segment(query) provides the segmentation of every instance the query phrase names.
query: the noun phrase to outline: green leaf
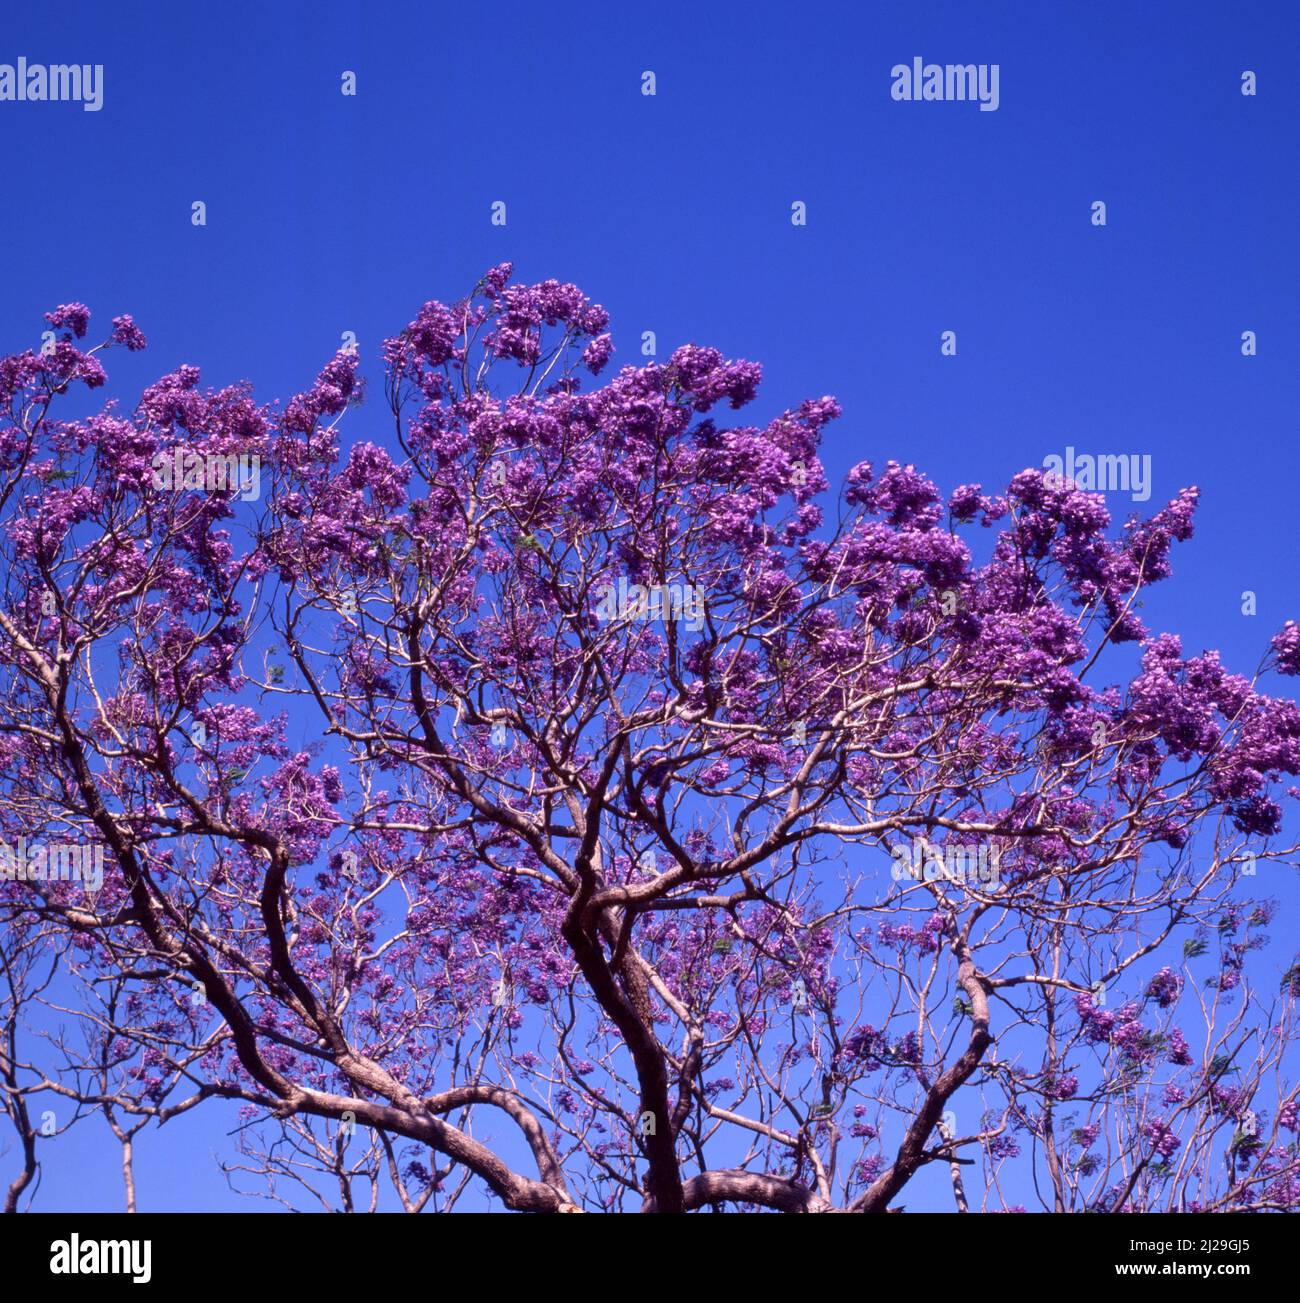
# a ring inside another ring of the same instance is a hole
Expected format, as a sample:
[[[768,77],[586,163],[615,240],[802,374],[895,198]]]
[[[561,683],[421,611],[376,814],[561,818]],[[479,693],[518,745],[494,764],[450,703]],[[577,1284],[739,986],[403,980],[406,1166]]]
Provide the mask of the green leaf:
[[[1231,1065],[1231,1056],[1220,1052],[1212,1058],[1207,1070],[1208,1075],[1212,1078],[1216,1078],[1228,1071]]]

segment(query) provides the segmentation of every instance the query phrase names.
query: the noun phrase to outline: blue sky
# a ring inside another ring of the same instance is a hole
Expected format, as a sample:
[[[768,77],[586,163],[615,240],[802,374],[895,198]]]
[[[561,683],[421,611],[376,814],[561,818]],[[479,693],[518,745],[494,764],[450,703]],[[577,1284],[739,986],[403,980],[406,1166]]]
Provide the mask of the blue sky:
[[[1145,618],[1249,672],[1284,619],[1300,615],[1295,543],[1300,255],[1297,251],[1300,9],[1279,3],[989,3],[670,3],[651,5],[240,4],[22,7],[5,15],[0,60],[104,65],[104,106],[0,103],[0,140],[9,181],[0,224],[0,349],[37,345],[45,309],[82,299],[101,325],[129,311],[151,339],[148,352],[110,357],[110,390],[126,398],[182,361],[200,365],[210,385],[250,379],[263,399],[303,390],[349,329],[358,335],[367,372],[377,379],[376,347],[431,297],[456,298],[489,266],[510,258],[521,278],[572,280],[612,311],[616,361],[638,361],[641,331],[655,330],[661,355],[689,339],[765,363],[761,415],[827,392],[844,404],[825,451],[833,482],[859,459],[913,461],[946,488],[976,480],[993,489],[1054,451],[1150,454],[1154,510],[1187,483],[1203,488],[1196,540],[1175,550],[1175,578],[1149,596]],[[235,1206],[208,1155],[225,1126],[190,1119],[143,1140],[138,1161],[143,1208]],[[889,69],[918,55],[929,61],[1000,65],[1000,107],[892,101]],[[117,1206],[116,1153],[85,1136],[77,1163],[48,1164],[40,1206]],[[379,437],[386,415],[378,401],[347,417],[351,438]],[[1241,356],[1241,331],[1257,331],[1258,357]],[[957,356],[940,356],[943,330],[957,332]],[[1258,616],[1240,614],[1245,589],[1258,593]],[[357,73],[357,96],[339,93],[343,70]],[[1240,94],[1245,69],[1258,74],[1258,96]],[[207,204],[207,226],[190,225],[193,201]],[[489,223],[495,200],[507,203],[506,227]],[[1093,201],[1107,203],[1107,226],[1090,223]],[[791,225],[792,202],[807,204],[807,226]],[[645,70],[656,73],[657,95],[640,94]]]

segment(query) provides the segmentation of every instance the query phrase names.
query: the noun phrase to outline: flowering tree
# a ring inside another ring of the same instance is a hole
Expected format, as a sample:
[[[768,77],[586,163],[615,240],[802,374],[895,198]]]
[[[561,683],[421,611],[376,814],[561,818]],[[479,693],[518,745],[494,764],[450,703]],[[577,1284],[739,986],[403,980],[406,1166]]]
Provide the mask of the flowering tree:
[[[503,264],[454,307],[432,302],[384,349],[389,430],[342,448],[340,422],[362,396],[356,352],[344,351],[284,407],[259,405],[245,385],[210,392],[188,366],[147,387],[133,412],[64,415],[69,390],[106,380],[81,304],[51,312],[44,347],[0,362],[3,565],[0,833],[11,852],[0,912],[10,954],[59,953],[59,978],[30,997],[81,1019],[50,1065],[7,1041],[0,1084],[35,1160],[57,1153],[25,1119],[42,1096],[104,1113],[122,1136],[213,1100],[235,1101],[245,1118],[228,1173],[280,1199],[289,1185],[329,1207],[372,1207],[385,1180],[408,1210],[452,1208],[468,1189],[515,1210],[890,1210],[913,1187],[929,1205],[971,1209],[1259,1209],[1300,1207],[1295,1083],[1289,1075],[1300,967],[1265,950],[1270,884],[1284,877],[1281,787],[1300,770],[1300,708],[1257,687],[1259,673],[1300,673],[1300,628],[1287,625],[1252,679],[1143,626],[1137,608],[1191,531],[1196,490],[1114,531],[1101,497],[1028,470],[996,496],[966,484],[946,498],[912,466],[858,464],[834,500],[817,453],[836,401],[809,400],[760,426],[732,423],[756,395],[761,369],[692,344],[593,386],[612,353],[606,313],[569,284],[513,285]],[[117,318],[107,345],[144,347],[133,321]],[[13,1003],[9,1026],[41,1027]]]

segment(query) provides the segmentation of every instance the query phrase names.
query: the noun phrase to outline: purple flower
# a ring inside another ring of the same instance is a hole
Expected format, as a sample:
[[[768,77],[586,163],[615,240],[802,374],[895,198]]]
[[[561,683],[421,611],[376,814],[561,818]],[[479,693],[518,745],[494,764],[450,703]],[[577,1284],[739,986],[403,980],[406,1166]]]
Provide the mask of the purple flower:
[[[83,303],[75,303],[61,305],[53,311],[45,314],[46,319],[55,329],[64,328],[69,329],[76,338],[85,337],[91,313]]]
[[[128,313],[113,318],[113,327],[111,338],[113,343],[125,345],[129,351],[138,351],[144,349],[147,345],[147,341],[144,335],[134,322],[133,318]]]
[[[1166,966],[1160,970],[1148,983],[1145,994],[1148,999],[1155,1000],[1160,1007],[1167,1008],[1176,1002],[1182,988],[1182,979]]]
[[[1275,655],[1275,663],[1279,673],[1286,675],[1300,675],[1300,626],[1294,621],[1287,621],[1280,632],[1270,642]]]

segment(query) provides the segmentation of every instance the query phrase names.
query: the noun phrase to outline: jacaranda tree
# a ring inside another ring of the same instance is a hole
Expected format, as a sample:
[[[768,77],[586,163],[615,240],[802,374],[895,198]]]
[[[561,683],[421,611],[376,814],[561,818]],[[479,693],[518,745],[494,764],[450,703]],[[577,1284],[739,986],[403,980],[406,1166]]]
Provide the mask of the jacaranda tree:
[[[964,484],[946,496],[912,465],[859,463],[833,493],[818,450],[839,405],[826,396],[745,426],[761,368],[692,344],[596,383],[612,352],[606,313],[570,284],[516,285],[503,264],[454,307],[431,301],[383,350],[386,404],[361,402],[357,351],[345,349],[296,398],[261,406],[247,386],[208,390],[188,365],[147,387],[134,409],[68,410],[105,381],[101,348],[145,346],[129,316],[92,348],[82,304],[50,312],[43,345],[0,362],[0,532],[7,589],[0,618],[0,833],[9,852],[0,889],[4,1022],[0,1085],[12,1129],[10,1206],[26,1206],[66,1127],[102,1114],[122,1142],[129,1193],[132,1137],[196,1107],[228,1109],[238,1137],[222,1160],[236,1188],[345,1208],[375,1206],[381,1185],[412,1211],[486,1199],[518,1211],[764,1209],[881,1212],[897,1207],[1222,1210],[1300,1208],[1294,1045],[1300,970],[1265,934],[1291,876],[1281,803],[1300,764],[1300,708],[1259,688],[1260,675],[1300,673],[1300,628],[1288,623],[1251,677],[1144,626],[1138,608],[1193,528],[1194,488],[1149,518],[1113,527],[1101,496],[1028,469],[997,494]],[[371,437],[344,442],[344,415]]]

